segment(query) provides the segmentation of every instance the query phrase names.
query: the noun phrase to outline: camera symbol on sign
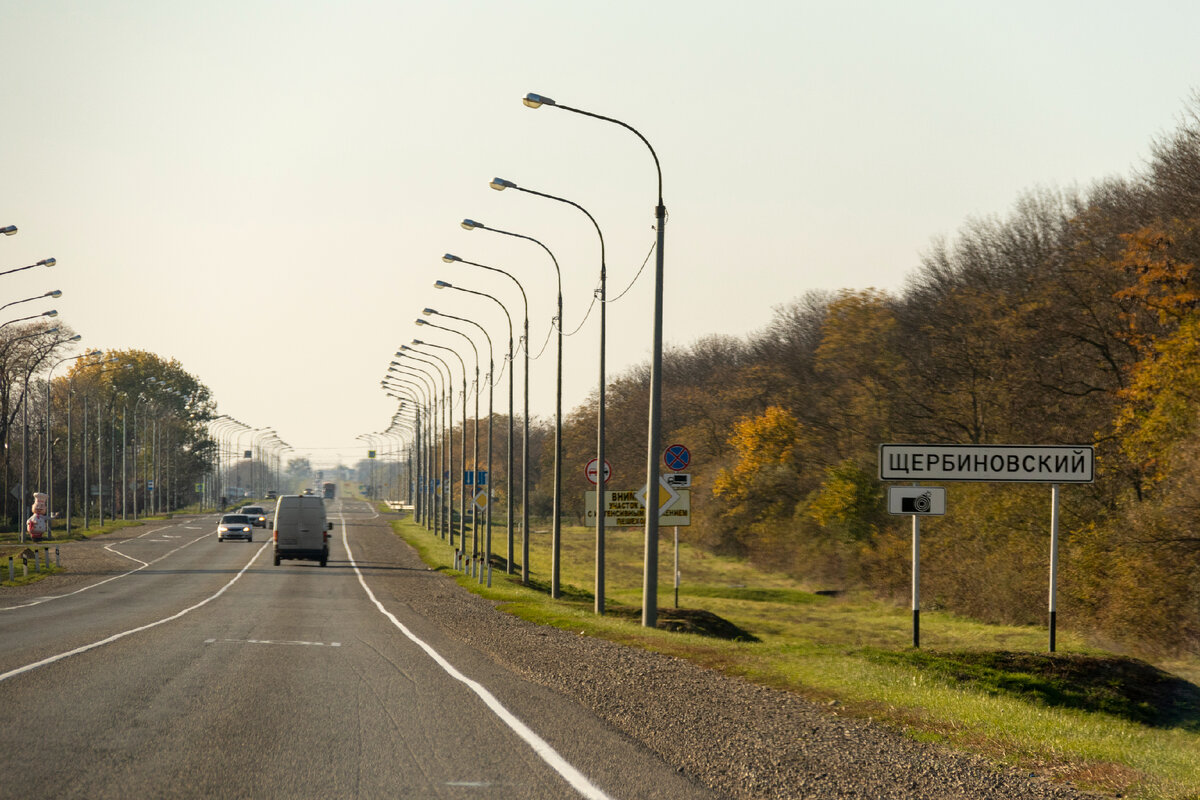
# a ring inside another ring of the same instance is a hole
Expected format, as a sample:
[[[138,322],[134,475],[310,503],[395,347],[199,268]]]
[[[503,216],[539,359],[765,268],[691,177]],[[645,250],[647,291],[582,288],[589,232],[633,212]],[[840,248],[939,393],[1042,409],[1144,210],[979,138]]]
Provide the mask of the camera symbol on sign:
[[[900,501],[901,513],[929,513],[931,509],[931,492],[926,492],[919,495],[910,497],[902,497]]]

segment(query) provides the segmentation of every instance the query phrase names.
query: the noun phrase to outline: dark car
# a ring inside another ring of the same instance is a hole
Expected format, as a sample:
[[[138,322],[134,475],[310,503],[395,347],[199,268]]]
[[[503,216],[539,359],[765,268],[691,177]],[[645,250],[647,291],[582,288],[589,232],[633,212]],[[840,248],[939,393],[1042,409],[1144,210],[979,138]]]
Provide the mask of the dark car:
[[[257,506],[244,506],[238,510],[237,514],[243,514],[249,517],[254,527],[267,527],[267,513],[264,508]]]
[[[218,525],[217,531],[218,541],[222,542],[228,538],[242,538],[249,542],[253,542],[253,530],[254,524],[252,519],[248,514],[224,514]]]

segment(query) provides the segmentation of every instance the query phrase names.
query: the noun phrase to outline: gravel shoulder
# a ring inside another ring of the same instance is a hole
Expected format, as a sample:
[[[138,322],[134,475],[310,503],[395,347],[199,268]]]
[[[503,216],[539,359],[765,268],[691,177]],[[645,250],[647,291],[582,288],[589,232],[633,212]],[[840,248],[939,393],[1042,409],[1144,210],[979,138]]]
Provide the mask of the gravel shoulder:
[[[762,687],[683,660],[526,622],[497,610],[492,602],[463,590],[450,577],[443,577],[417,597],[405,591],[402,599],[448,634],[468,643],[529,680],[569,696],[697,782],[731,798],[883,798],[1001,800],[1096,798],[1073,788],[942,747],[918,742],[879,724],[836,715],[835,711],[787,692]],[[424,564],[415,552],[398,537],[384,547],[388,560],[417,569]]]

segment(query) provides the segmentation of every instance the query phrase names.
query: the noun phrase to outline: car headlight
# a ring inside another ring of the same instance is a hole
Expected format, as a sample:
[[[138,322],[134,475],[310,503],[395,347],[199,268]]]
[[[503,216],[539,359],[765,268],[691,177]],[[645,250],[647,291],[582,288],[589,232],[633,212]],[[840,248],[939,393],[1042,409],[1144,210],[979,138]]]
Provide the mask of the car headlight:
[[[226,533],[228,532],[228,528],[224,526],[219,526],[218,529],[218,533]]]

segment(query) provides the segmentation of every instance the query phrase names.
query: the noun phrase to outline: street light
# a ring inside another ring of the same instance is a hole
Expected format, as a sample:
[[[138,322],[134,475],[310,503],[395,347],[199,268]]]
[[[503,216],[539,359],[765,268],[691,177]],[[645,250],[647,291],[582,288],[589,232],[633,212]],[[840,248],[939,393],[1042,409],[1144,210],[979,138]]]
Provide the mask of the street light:
[[[647,146],[654,161],[657,175],[658,198],[655,209],[656,226],[656,261],[654,291],[654,313],[652,331],[652,353],[648,418],[648,432],[646,468],[646,488],[647,508],[645,528],[645,559],[643,589],[643,626],[655,627],[657,615],[657,575],[659,519],[651,499],[657,497],[658,466],[661,432],[662,331],[664,260],[666,210],[663,200],[661,166],[655,150],[641,133],[625,122],[609,117],[560,104],[544,96],[530,93],[522,100],[525,106],[535,109],[545,105],[618,125],[633,133]]]
[[[419,326],[428,326],[456,334],[466,340],[475,355],[475,400],[473,450],[471,472],[478,472],[479,404],[479,370],[480,360],[478,350],[470,336],[459,330],[437,324],[418,317],[414,322]],[[460,496],[460,526],[462,533],[462,552],[465,556],[465,498],[466,494],[465,483],[466,476],[465,449],[465,412],[464,410],[463,449],[464,484]],[[473,556],[477,554],[477,545],[478,535],[476,517],[472,512]],[[426,316],[438,315],[437,310],[426,308],[421,312]]]
[[[99,349],[59,360],[48,370],[46,385],[46,413],[47,467],[47,507],[51,531],[53,527],[53,498],[51,416],[51,389],[54,369],[65,362],[82,358],[98,356],[103,353]],[[70,394],[68,390],[68,412],[66,498],[66,524],[67,536],[70,532],[70,462],[71,442],[70,419]]]
[[[0,306],[0,310],[16,304],[32,301],[49,297],[57,299],[62,295],[62,291],[56,289],[43,294],[23,299],[24,300],[13,301]]]
[[[513,409],[514,387],[513,374],[515,367],[513,348],[513,329],[511,316],[503,303],[495,297],[489,294],[460,287],[438,280],[435,285],[439,288],[449,288],[487,298],[496,303],[505,314],[509,332],[507,361],[509,365],[509,404],[507,445],[508,449],[507,482],[506,492],[507,498],[507,534],[506,573],[511,573],[512,569],[514,538],[513,530],[512,481],[514,463],[513,456]],[[489,378],[489,439],[487,460],[488,464],[489,482],[492,474],[492,394],[495,381]],[[488,557],[490,587],[490,567],[492,520],[491,501],[491,484],[489,483],[486,495],[488,499],[487,520],[487,542],[485,547]],[[449,254],[442,259],[449,258]]]
[[[433,462],[429,449],[432,436],[432,418],[435,410],[430,400],[433,385],[425,373],[417,371],[406,372],[390,369],[388,371],[396,371],[404,377],[404,381],[388,376],[380,383],[384,389],[393,388],[406,393],[406,398],[417,405],[418,457],[419,472],[424,475],[424,480],[418,480],[419,491],[417,497],[418,502],[414,519],[430,527],[430,506],[432,502],[433,484],[431,477]],[[420,407],[429,410],[425,417],[425,456],[421,457],[420,434]],[[414,378],[419,378],[423,382],[418,383]],[[388,380],[394,381],[389,385]]]
[[[7,225],[9,226],[0,227],[0,234],[8,236],[12,236],[18,232],[17,226],[13,225]]]
[[[430,381],[431,401],[430,413],[427,422],[429,441],[435,448],[428,458],[431,473],[437,467],[437,475],[429,489],[431,501],[435,502],[433,518],[434,527],[444,538],[449,534],[451,545],[453,541],[452,531],[448,533],[450,510],[452,506],[452,492],[449,493],[449,503],[444,504],[437,492],[438,478],[452,470],[452,461],[448,470],[445,462],[447,448],[442,439],[447,435],[445,429],[448,384],[436,362],[410,355],[410,359],[427,365],[433,369],[432,375],[424,368],[411,364],[407,361],[392,360],[387,371],[409,376],[413,375]],[[440,413],[437,388],[441,386]],[[409,354],[396,352],[397,360]],[[436,384],[431,380],[434,374],[437,378]],[[438,434],[437,425],[441,425],[442,431]]]
[[[466,414],[466,389],[467,383],[466,376],[465,361],[457,351],[450,347],[414,338],[410,343],[414,346],[429,347],[450,352],[459,361],[462,373],[462,391],[460,439],[460,465],[465,476],[466,465],[465,456]],[[465,484],[460,494],[460,531],[462,535],[461,544],[463,552],[465,552]],[[449,482],[452,488],[454,471],[451,458],[451,467]],[[432,324],[418,318],[417,324],[421,325]],[[451,544],[453,544],[453,528],[451,524]],[[427,355],[433,355],[420,351],[414,351]],[[451,416],[450,428],[453,428]],[[401,350],[408,349],[405,345]],[[450,444],[452,453],[452,440]]]
[[[522,295],[524,311],[522,343],[524,348],[524,384],[522,470],[522,523],[523,557],[522,561],[523,583],[528,581],[528,528],[529,520],[528,501],[529,497],[528,480],[529,418],[529,320],[527,295],[521,283],[511,274],[504,270],[478,263],[465,260],[455,255],[447,253],[443,257],[443,261],[450,263],[463,263],[505,275],[515,283]],[[510,487],[508,509],[509,526],[508,531],[508,547],[506,572],[511,575],[514,556],[514,547],[512,527],[513,510],[512,505],[511,476],[513,471],[512,448],[513,427],[512,400],[512,374],[510,370],[509,459]],[[511,325],[510,318],[510,345],[509,349],[510,369],[513,359]],[[464,220],[464,226],[469,220]]]
[[[27,266],[11,269],[6,271],[0,272],[0,276],[40,266],[53,267],[56,263],[56,258],[46,258]]]
[[[486,329],[474,320],[440,312],[430,308],[425,308],[422,313],[428,316],[432,315],[441,316],[472,325],[484,335],[489,348],[489,366],[487,378],[489,384],[488,395],[488,407],[489,411],[488,432],[487,480],[490,480],[493,419],[494,419],[493,406],[494,353],[492,340]],[[472,515],[472,532],[473,560],[472,569],[476,571],[475,576],[483,583],[484,575],[478,563],[479,545],[477,503],[473,502]],[[478,421],[478,366],[476,376],[476,406],[473,483],[475,490],[479,490]],[[486,558],[488,571],[490,568],[490,534],[491,524],[490,483],[485,490],[486,514],[486,540],[489,547]],[[435,281],[435,288],[445,288],[450,285],[442,281]]]
[[[41,318],[53,318],[57,316],[58,312],[55,310],[48,310],[48,311],[37,314],[0,323],[0,329],[10,324]]]
[[[521,187],[510,181],[496,177],[490,183],[491,188],[501,191],[509,188],[571,205],[586,215],[593,225],[599,237],[601,259],[598,295],[599,305],[599,367],[597,423],[597,462],[598,475],[596,501],[597,553],[596,591],[595,606],[597,613],[604,613],[604,543],[605,529],[604,506],[605,425],[606,386],[605,373],[606,293],[606,266],[604,238],[600,228],[594,217],[579,204],[561,197]],[[561,540],[559,536],[552,544],[552,576],[551,597],[558,597]]]
[[[460,225],[467,231],[481,229],[533,242],[542,248],[550,257],[556,271],[557,293],[556,315],[553,321],[557,331],[555,421],[554,436],[552,520],[552,541],[559,540],[561,529],[562,432],[563,313],[563,302],[561,272],[558,262],[552,251],[542,242],[532,237],[488,226],[472,219],[464,219]],[[522,584],[529,584],[529,519],[526,505],[523,516]],[[528,448],[528,313],[526,310],[526,367],[525,444]]]
[[[401,345],[395,355],[398,359],[407,357],[434,367],[440,382],[442,375],[440,368],[446,369],[446,380],[443,384],[444,388],[442,408],[442,416],[440,420],[444,442],[439,440],[441,455],[439,462],[440,473],[446,477],[446,502],[444,512],[445,527],[442,532],[443,538],[448,538],[449,543],[453,548],[454,540],[452,521],[453,497],[453,482],[451,478],[454,473],[452,439],[452,429],[453,425],[452,410],[453,401],[452,370],[447,362],[439,356],[419,351],[408,345]],[[465,367],[464,369],[464,405],[465,403]],[[428,356],[432,361],[419,356]],[[443,509],[439,501],[439,510]]]

